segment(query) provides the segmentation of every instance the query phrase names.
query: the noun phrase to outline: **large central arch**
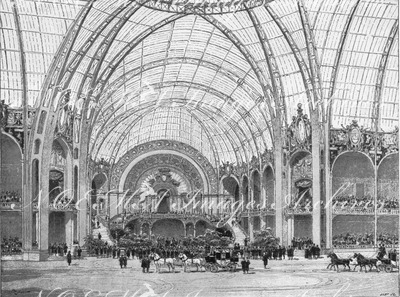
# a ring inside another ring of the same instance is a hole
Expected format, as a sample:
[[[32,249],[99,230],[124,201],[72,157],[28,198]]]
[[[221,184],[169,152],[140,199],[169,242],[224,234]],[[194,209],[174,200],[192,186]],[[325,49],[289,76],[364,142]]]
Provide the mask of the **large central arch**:
[[[118,189],[119,191],[123,191],[124,189],[125,182],[129,173],[134,166],[142,160],[150,156],[162,154],[168,154],[178,156],[185,159],[193,165],[199,173],[203,182],[204,188],[204,193],[218,193],[218,179],[215,171],[211,164],[199,151],[188,145],[180,142],[168,140],[163,140],[159,141],[154,141],[136,146],[123,156],[116,165],[113,171],[110,186],[112,190]]]

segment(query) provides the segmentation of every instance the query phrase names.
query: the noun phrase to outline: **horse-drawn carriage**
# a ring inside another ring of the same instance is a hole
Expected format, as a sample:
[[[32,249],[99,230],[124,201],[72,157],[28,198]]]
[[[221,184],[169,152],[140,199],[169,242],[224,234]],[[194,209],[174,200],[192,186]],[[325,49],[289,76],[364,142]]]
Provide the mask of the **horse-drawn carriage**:
[[[214,273],[218,272],[220,270],[227,270],[233,272],[235,272],[238,261],[239,261],[238,252],[231,250],[219,250],[221,251],[216,251],[205,257],[206,262],[205,267],[206,271],[210,271]]]
[[[344,269],[348,268],[349,271],[351,271],[350,264],[354,265],[353,272],[358,266],[362,272],[363,267],[366,273],[368,267],[371,272],[374,267],[377,272],[382,271],[391,272],[395,269],[399,270],[399,266],[398,257],[395,253],[389,253],[388,258],[385,257],[385,253],[380,253],[376,256],[370,257],[371,258],[366,257],[360,253],[354,253],[353,257],[347,258],[340,258],[334,253],[332,252],[326,257],[331,258],[331,263],[328,264],[327,269],[334,268],[339,272],[339,266],[344,266]]]
[[[126,252],[125,248],[121,248],[120,251],[120,256],[118,260],[119,260],[119,263],[122,270],[123,266],[125,269],[127,266],[127,259]]]
[[[384,271],[388,273],[392,272],[395,268],[398,272],[399,270],[399,262],[397,253],[393,252],[391,252],[388,254],[388,258],[378,258],[379,261],[378,262],[377,267],[379,271]]]

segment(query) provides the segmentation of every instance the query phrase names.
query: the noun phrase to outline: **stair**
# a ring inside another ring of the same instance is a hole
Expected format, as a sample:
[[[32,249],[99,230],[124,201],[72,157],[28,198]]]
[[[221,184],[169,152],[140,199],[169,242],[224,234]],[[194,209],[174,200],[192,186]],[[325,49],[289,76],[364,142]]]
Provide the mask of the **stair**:
[[[242,227],[238,224],[236,222],[228,221],[227,223],[231,228],[234,234],[235,239],[235,243],[237,243],[241,245],[244,245],[244,239],[248,237],[246,233]]]
[[[114,245],[114,242],[111,240],[108,228],[103,224],[104,222],[104,220],[97,218],[99,220],[100,224],[99,223],[100,228],[93,228],[92,232],[92,236],[93,234],[94,238],[98,238],[98,235],[100,232],[101,236],[101,240],[107,242],[108,245]]]

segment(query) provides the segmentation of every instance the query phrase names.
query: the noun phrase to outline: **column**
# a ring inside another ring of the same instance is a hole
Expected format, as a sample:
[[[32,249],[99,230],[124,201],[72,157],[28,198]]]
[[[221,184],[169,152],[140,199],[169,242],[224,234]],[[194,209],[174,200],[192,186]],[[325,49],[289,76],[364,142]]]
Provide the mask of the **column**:
[[[260,197],[260,207],[261,209],[266,208],[267,201],[266,192],[266,186],[264,182],[264,170],[262,170],[260,174],[260,186],[261,190]]]
[[[77,238],[81,246],[84,246],[86,236],[92,232],[91,223],[91,210],[92,212],[91,203],[91,180],[87,177],[86,160],[81,160],[82,158],[78,159],[79,155],[74,155],[74,167],[77,166],[78,170],[77,179],[77,183],[78,187],[77,192],[78,197],[75,198],[77,203],[76,207],[78,211],[77,218]],[[82,157],[82,151],[81,154]]]
[[[36,228],[36,237],[35,241],[36,239],[38,242],[39,227],[39,217],[38,213],[35,214]]]
[[[254,223],[253,220],[254,220],[252,216],[249,215],[248,219],[249,233],[249,238],[251,243],[254,239],[253,229],[254,225],[253,227]]]
[[[287,225],[288,225],[287,240],[287,245],[291,245],[293,243],[291,243],[294,236],[294,217],[293,215],[289,215]]]
[[[106,207],[106,214],[109,219],[110,219],[110,190],[109,187],[107,192]]]
[[[321,207],[320,201],[321,197],[320,172],[320,164],[321,160],[320,155],[320,141],[321,133],[319,125],[318,116],[317,112],[312,112],[311,116],[312,134],[312,170],[313,174],[312,189],[313,198],[312,225],[312,239],[315,244],[321,246],[321,229],[320,231],[321,223]]]
[[[96,206],[97,204],[96,209],[96,215],[99,215],[100,213],[100,200],[99,193],[96,192]]]
[[[28,158],[25,156],[26,152],[25,150],[23,157],[23,169],[22,175],[23,179],[22,184],[22,205],[21,203],[22,211],[22,240],[23,248],[24,252],[32,250],[32,236],[33,214],[32,201],[35,194],[33,188],[32,182],[36,179],[36,173],[32,172],[34,167],[39,165],[35,162],[36,165],[29,166],[29,164],[24,161]],[[25,174],[25,171],[32,173],[30,174]],[[37,238],[39,233],[35,233]],[[38,227],[38,221],[35,222],[37,223],[36,227]]]
[[[112,193],[110,193],[110,202],[109,207],[110,205],[109,213],[109,217],[111,218],[117,215],[117,204],[118,194]]]
[[[69,248],[72,246],[73,242],[73,234],[74,226],[73,217],[73,213],[69,211],[67,212],[65,212],[65,222],[64,220],[65,225],[65,229],[66,243]]]
[[[49,225],[49,196],[48,194],[49,190],[48,186],[48,182],[46,183],[42,183],[41,186],[42,191],[41,198],[39,198],[40,202],[38,206],[39,222],[38,242],[39,254],[39,261],[42,261],[48,258],[48,247]],[[42,174],[42,179],[48,178],[49,174]]]
[[[274,132],[276,136],[275,141],[274,153],[275,161],[275,209],[276,207],[275,216],[275,236],[281,239],[281,243],[283,240],[283,198],[284,200],[283,193],[283,176],[282,178],[283,170],[283,154],[282,150],[283,144],[283,138],[280,123],[274,122]]]
[[[326,200],[325,198],[326,203],[324,205],[325,209],[326,225],[326,240],[325,238],[326,248],[332,248],[332,225],[333,219],[332,210],[333,212],[332,203],[332,186],[331,188],[332,183],[330,169],[330,148],[329,125],[328,121],[324,124],[325,132],[325,152],[324,156],[325,162],[325,190]]]
[[[287,187],[287,196],[284,206],[288,207],[292,201],[293,197],[292,191],[292,168],[289,164],[287,167],[287,177],[286,181]],[[294,215],[288,215],[286,224],[287,228],[287,241],[286,245],[291,245],[292,240],[294,236]]]
[[[266,215],[263,215],[261,211],[260,216],[260,230],[264,230],[267,226],[266,225]]]

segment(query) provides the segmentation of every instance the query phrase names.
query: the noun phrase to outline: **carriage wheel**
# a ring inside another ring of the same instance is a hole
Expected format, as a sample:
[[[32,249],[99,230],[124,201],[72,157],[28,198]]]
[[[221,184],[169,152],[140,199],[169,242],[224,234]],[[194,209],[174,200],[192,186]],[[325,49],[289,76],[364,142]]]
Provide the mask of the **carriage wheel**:
[[[385,272],[387,273],[391,273],[392,271],[393,270],[391,265],[387,265],[385,268]]]
[[[211,265],[210,270],[211,268],[211,272],[215,273],[218,272],[218,266],[214,265]]]

